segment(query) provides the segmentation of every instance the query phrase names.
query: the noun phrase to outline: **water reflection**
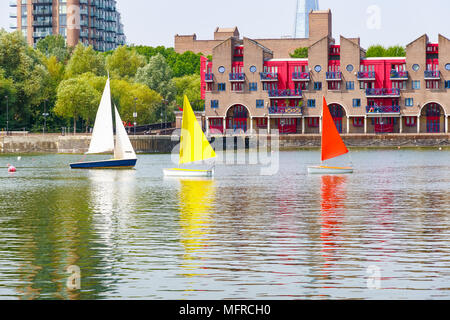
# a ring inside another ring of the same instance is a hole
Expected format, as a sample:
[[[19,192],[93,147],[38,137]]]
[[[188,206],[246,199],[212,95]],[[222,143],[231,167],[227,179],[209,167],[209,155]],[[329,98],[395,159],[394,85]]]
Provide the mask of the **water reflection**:
[[[339,244],[342,233],[342,226],[344,219],[345,208],[344,204],[346,199],[346,190],[347,176],[334,176],[326,175],[321,177],[321,231],[320,235],[322,246],[321,250],[324,261],[322,268],[322,276],[329,279],[329,270],[332,269],[335,263],[339,258],[339,254],[338,252],[340,248]]]
[[[186,276],[194,276],[194,270],[198,269],[201,265],[202,258],[201,254],[204,247],[207,246],[207,239],[210,232],[211,218],[214,209],[213,204],[215,196],[215,182],[210,179],[180,179],[179,201],[181,236],[181,242],[184,248],[184,251],[182,267],[186,270],[188,270]]]

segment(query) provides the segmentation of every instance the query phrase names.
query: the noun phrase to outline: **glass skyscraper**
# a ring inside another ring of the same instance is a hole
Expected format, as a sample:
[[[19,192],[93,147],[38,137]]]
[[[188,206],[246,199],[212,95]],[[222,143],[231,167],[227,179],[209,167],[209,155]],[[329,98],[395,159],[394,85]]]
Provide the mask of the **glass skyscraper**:
[[[309,38],[309,14],[311,10],[319,10],[319,5],[318,0],[297,0],[296,14],[294,32],[294,38]]]

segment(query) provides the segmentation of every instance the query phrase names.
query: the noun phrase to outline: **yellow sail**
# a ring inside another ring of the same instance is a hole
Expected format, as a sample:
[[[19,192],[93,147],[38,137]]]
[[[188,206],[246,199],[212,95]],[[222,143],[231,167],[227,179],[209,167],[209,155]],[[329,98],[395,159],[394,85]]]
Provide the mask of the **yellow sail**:
[[[180,157],[179,164],[183,164],[215,158],[216,156],[215,152],[204,134],[201,126],[198,122],[188,99],[186,95],[184,97],[183,113],[180,146]]]

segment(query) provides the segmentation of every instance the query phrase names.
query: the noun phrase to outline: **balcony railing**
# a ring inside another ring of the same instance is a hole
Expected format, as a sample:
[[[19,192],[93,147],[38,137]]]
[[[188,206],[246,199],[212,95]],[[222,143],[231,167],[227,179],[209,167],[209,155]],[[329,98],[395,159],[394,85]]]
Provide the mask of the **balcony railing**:
[[[206,73],[205,76],[205,81],[208,82],[213,82],[214,80],[214,74],[212,73]]]
[[[310,81],[310,73],[308,72],[294,72],[292,75],[292,80],[295,81]]]
[[[395,80],[407,80],[409,76],[408,71],[398,71],[392,70],[390,74],[390,79]]]
[[[260,74],[261,80],[262,81],[278,81],[278,73],[261,72]]]
[[[245,81],[245,73],[230,73],[229,76],[229,80],[232,81]]]
[[[366,89],[366,96],[383,97],[399,97],[400,95],[400,89],[396,88],[370,88]]]
[[[338,80],[340,81],[342,77],[342,72],[327,72],[326,75],[326,79],[329,80],[333,81],[334,80]]]
[[[376,73],[372,71],[368,71],[370,72],[358,72],[357,76],[359,80],[375,80],[376,76]]]
[[[440,79],[440,71],[424,71],[424,75],[425,79],[431,79],[436,80]]]
[[[303,113],[303,107],[299,106],[273,106],[269,107],[269,114],[289,114],[302,115]]]
[[[270,98],[302,98],[302,91],[298,89],[296,90],[284,89],[286,90],[269,90],[268,93]]]
[[[396,105],[392,106],[366,106],[366,113],[369,114],[373,114],[392,113],[400,113],[400,106]]]

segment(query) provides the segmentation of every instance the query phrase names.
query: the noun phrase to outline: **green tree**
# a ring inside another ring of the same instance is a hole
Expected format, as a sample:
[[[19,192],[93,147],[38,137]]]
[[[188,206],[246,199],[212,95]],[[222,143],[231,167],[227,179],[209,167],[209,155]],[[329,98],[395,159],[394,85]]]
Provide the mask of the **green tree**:
[[[141,67],[145,66],[146,62],[145,57],[137,53],[136,51],[128,50],[126,46],[120,46],[110,55],[106,59],[106,65],[109,72],[110,72],[111,78],[116,79],[132,79],[135,77],[137,70]]]
[[[138,117],[137,120],[138,124],[146,124],[155,123],[157,120],[157,116],[156,111],[161,102],[162,98],[159,94],[144,84],[132,83],[122,80],[112,80],[111,82],[112,98],[115,104],[116,104],[121,115],[122,120],[128,122],[133,123],[134,121],[133,115],[136,105],[136,109]]]
[[[386,56],[389,57],[405,57],[406,55],[406,51],[404,47],[399,45],[395,46],[393,46],[389,47],[386,51]]]
[[[55,56],[59,62],[66,62],[69,57],[70,51],[66,45],[65,38],[61,35],[50,35],[40,40],[39,40],[35,47],[47,57]]]
[[[172,71],[164,58],[161,54],[156,54],[158,55],[152,57],[147,65],[138,69],[135,79],[136,82],[147,85],[151,89],[157,92],[165,99],[171,102],[175,99],[176,93],[176,88],[172,80]]]
[[[290,57],[293,58],[308,58],[308,48],[306,47],[301,47],[296,49],[295,49],[293,53],[290,54]]]
[[[43,100],[48,99],[50,92],[48,88],[50,76],[46,68],[43,64],[44,56],[39,52],[28,46],[23,35],[19,32],[6,33],[3,29],[0,33],[0,67],[3,71],[3,78],[13,80],[14,90],[16,93],[15,98],[9,105],[11,123],[11,127],[22,127],[34,122],[33,117],[38,113],[33,111],[33,108],[37,108]]]
[[[386,49],[384,46],[380,45],[373,45],[368,48],[366,53],[366,57],[385,57],[386,53]]]
[[[86,80],[81,77],[77,77],[62,81],[58,87],[57,96],[57,101],[54,110],[55,114],[66,119],[73,119],[74,127],[74,133],[76,133],[76,124],[78,119],[80,118],[85,121],[86,127],[93,123],[98,106],[102,95],[90,85]]]
[[[66,78],[76,77],[77,76],[87,72],[90,72],[96,75],[106,75],[105,61],[105,57],[101,54],[97,53],[92,47],[93,46],[85,47],[83,44],[79,43],[75,48],[71,57],[66,67]]]
[[[176,101],[176,106],[183,107],[184,95],[187,95],[193,109],[197,111],[204,111],[204,100],[201,99],[201,80],[199,75],[189,75],[173,79],[177,90]]]

